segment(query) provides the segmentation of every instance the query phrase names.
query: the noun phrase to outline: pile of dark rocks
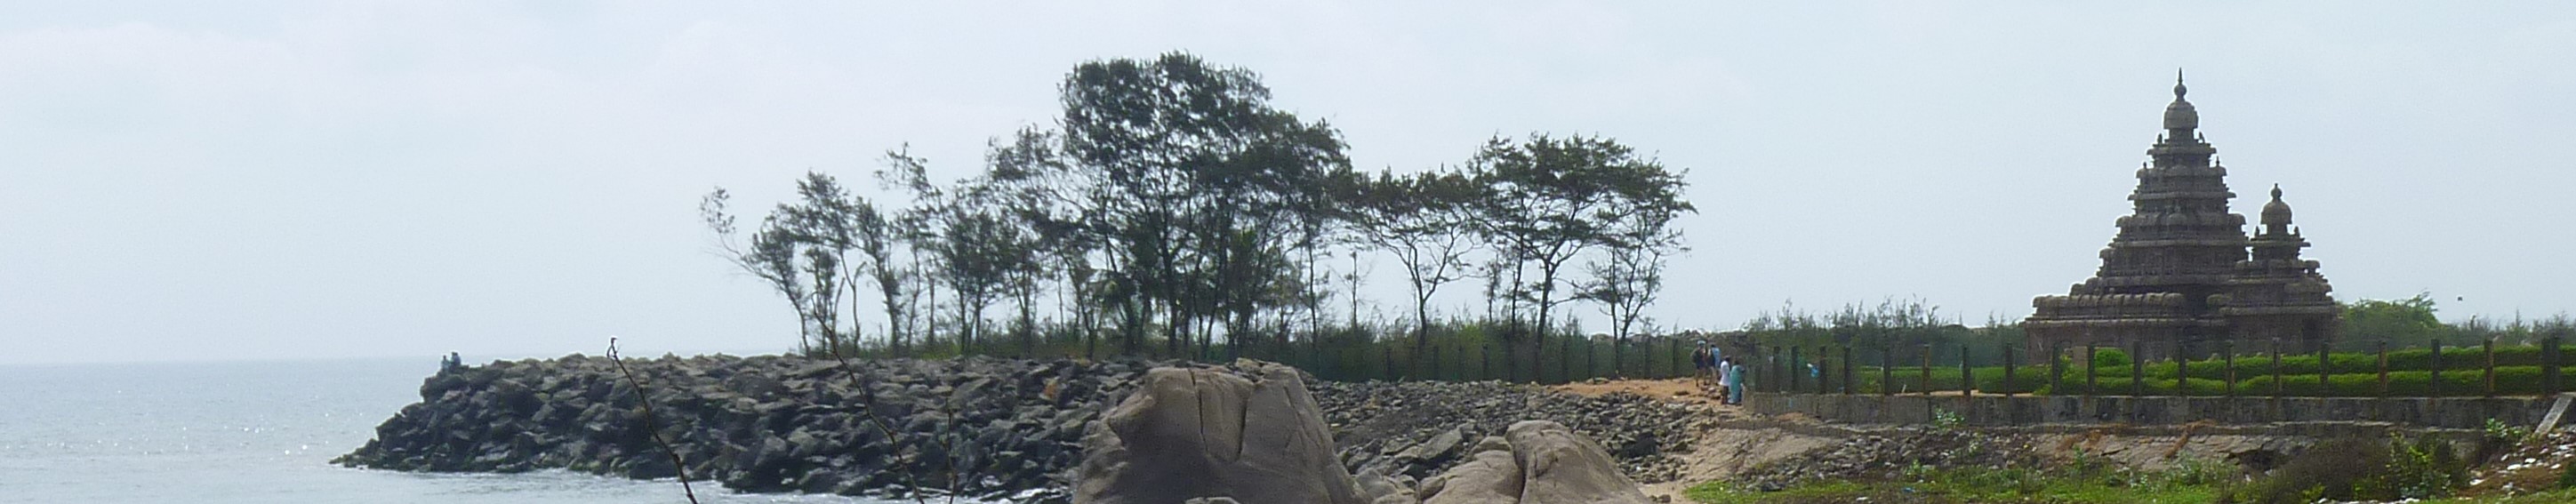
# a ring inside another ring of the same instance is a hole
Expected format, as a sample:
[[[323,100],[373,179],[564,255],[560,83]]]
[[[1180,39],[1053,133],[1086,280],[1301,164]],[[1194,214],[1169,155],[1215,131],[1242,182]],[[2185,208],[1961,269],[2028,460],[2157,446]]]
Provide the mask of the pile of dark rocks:
[[[354,467],[437,472],[511,472],[558,469],[635,478],[666,478],[681,475],[654,433],[679,454],[690,480],[715,481],[739,491],[894,496],[924,493],[1030,501],[1064,501],[1089,428],[1130,393],[1146,370],[1163,365],[1239,370],[1244,367],[1147,361],[993,358],[832,360],[782,356],[627,359],[624,364],[643,384],[642,395],[606,358],[578,356],[449,367],[423,381],[421,399],[377,427],[377,438],[333,462]],[[1304,377],[1332,429],[1346,468],[1420,480],[1463,462],[1478,441],[1522,420],[1551,420],[1569,427],[1605,446],[1629,477],[1644,481],[1670,480],[1678,470],[1666,451],[1678,451],[1707,415],[1691,407],[1628,394],[1586,397],[1497,382],[1320,382]],[[653,415],[646,417],[641,399],[648,397]]]
[[[1802,482],[1828,480],[1889,480],[1904,477],[1908,468],[1961,467],[2045,467],[2055,462],[2041,455],[2030,436],[2006,432],[1920,427],[1909,427],[1863,433],[1844,438],[1839,444],[1753,467],[1737,475],[1736,480],[1745,487],[1769,491],[1782,489]]]
[[[624,361],[652,400],[649,424],[635,389],[607,359],[575,355],[547,361],[518,361],[449,369],[427,379],[420,390],[423,399],[378,426],[377,437],[335,463],[393,470],[451,472],[515,472],[552,468],[637,478],[666,478],[680,475],[652,435],[656,430],[688,466],[687,476],[747,492],[795,491],[860,495],[904,495],[914,490],[982,497],[1044,498],[1067,487],[1087,424],[1115,405],[1150,362],[967,358],[946,360],[853,360],[845,367],[833,360],[774,356],[631,359]]]
[[[1344,463],[1355,472],[1372,471],[1423,479],[1461,462],[1463,457],[1482,437],[1503,435],[1511,424],[1525,420],[1552,420],[1596,441],[1609,451],[1627,476],[1646,483],[1668,481],[1679,476],[1679,461],[1671,456],[1688,450],[1693,434],[1715,420],[1714,414],[1701,405],[1661,400],[1624,392],[1590,396],[1553,392],[1541,387],[1493,382],[1330,382],[1314,384],[1316,400],[1333,426]]]

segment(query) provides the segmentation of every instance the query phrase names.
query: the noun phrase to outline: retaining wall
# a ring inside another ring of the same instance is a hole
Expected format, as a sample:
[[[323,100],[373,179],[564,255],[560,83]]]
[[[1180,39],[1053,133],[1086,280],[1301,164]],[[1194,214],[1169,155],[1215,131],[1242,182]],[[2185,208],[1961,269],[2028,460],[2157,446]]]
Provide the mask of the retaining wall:
[[[1956,412],[1967,425],[1994,426],[2057,423],[2115,423],[2135,425],[2181,424],[2202,420],[2231,424],[2342,421],[2373,421],[2422,426],[2471,429],[2483,427],[2488,419],[2525,427],[2538,425],[2551,407],[2555,397],[2437,398],[2195,397],[2161,396],[1963,396],[1954,394],[1860,395],[1784,393],[1753,393],[1744,402],[1754,412],[1768,416],[1796,412],[1816,418],[1849,423],[1899,424],[1931,422],[1936,409]]]

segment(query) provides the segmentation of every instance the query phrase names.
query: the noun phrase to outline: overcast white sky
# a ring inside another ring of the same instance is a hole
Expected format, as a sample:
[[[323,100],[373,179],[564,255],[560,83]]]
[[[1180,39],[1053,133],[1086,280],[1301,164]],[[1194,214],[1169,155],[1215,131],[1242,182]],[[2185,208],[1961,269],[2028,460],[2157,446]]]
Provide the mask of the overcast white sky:
[[[1658,319],[1682,327],[1727,328],[1787,300],[1815,308],[1914,294],[1968,320],[2027,315],[2029,300],[2090,276],[2157,128],[2175,67],[2186,67],[2206,133],[2230,168],[2239,212],[2254,212],[2268,184],[2281,183],[2341,300],[2436,294],[2446,318],[2552,314],[2576,307],[2569,142],[2576,132],[2576,9],[2565,3],[1683,3],[1357,2],[1005,4],[975,2],[679,4],[648,3],[17,2],[0,5],[0,363],[465,355],[470,359],[596,353],[613,333],[638,352],[775,351],[793,345],[793,317],[759,285],[708,254],[694,199],[716,184],[736,190],[738,206],[761,208],[789,193],[792,178],[811,168],[862,181],[883,150],[907,143],[951,177],[974,169],[986,138],[1053,119],[1060,76],[1081,61],[1182,51],[1261,73],[1281,106],[1340,127],[1360,168],[1417,170],[1462,160],[1487,136],[1542,132],[1606,134],[1686,170],[1702,214],[1683,221],[1695,252],[1677,261]],[[1370,288],[1401,313],[1391,277]]]

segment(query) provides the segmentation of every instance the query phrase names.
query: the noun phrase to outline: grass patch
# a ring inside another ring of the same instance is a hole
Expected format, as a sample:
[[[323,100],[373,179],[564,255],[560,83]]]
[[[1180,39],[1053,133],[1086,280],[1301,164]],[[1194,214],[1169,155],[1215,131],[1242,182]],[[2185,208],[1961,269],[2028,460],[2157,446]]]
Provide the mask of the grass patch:
[[[2156,473],[2141,473],[2115,469],[1937,468],[1919,467],[1905,471],[1905,477],[1884,481],[1829,480],[1804,483],[1770,492],[1741,488],[1725,482],[1709,482],[1687,489],[1684,495],[1695,502],[1707,504],[1791,504],[1863,502],[2090,504],[2201,504],[2213,502],[2223,492],[2215,486],[2225,483],[2194,468]]]

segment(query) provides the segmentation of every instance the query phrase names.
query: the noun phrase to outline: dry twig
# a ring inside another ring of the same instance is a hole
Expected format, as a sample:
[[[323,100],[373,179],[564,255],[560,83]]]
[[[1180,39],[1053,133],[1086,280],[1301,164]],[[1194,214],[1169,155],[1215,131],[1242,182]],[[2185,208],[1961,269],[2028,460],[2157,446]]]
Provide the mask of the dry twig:
[[[681,457],[663,437],[655,422],[655,416],[651,408],[649,396],[645,387],[623,363],[618,356],[615,337],[611,337],[606,356],[634,388],[643,411],[645,426],[651,435],[651,439],[671,458],[677,478],[682,485],[688,500],[693,504],[698,503],[686,472],[686,467]]]

